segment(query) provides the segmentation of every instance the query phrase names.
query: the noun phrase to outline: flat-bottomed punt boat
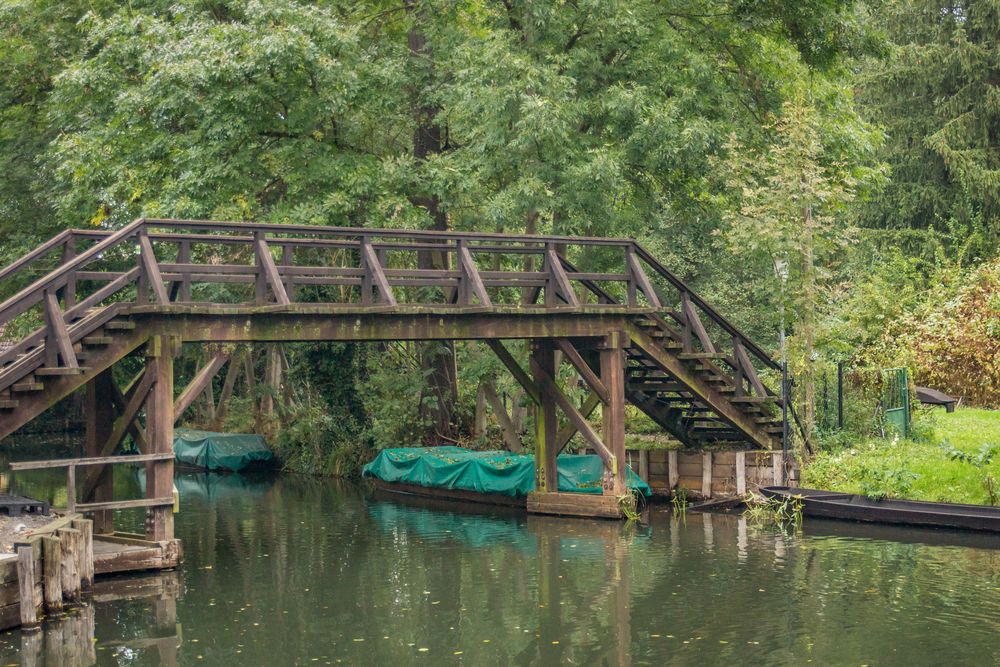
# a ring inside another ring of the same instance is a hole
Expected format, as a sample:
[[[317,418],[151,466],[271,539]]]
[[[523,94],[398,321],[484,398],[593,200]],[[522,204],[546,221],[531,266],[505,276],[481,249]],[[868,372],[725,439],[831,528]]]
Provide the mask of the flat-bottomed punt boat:
[[[887,524],[983,531],[1000,533],[1000,507],[888,499],[878,500],[861,495],[782,486],[772,486],[759,489],[768,498],[801,497],[803,516],[818,517]]]

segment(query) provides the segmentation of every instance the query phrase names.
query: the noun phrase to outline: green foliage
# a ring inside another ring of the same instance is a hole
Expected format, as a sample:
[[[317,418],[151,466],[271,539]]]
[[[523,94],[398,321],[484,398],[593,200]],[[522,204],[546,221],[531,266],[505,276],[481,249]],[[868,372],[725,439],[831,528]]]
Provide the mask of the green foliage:
[[[845,447],[822,452],[803,467],[803,486],[885,497],[901,497],[923,500],[979,504],[990,503],[991,497],[984,475],[990,475],[995,479],[1000,478],[1000,461],[996,457],[984,462],[982,469],[962,461],[965,456],[977,461],[985,443],[1000,441],[1000,411],[961,408],[954,413],[946,413],[941,409],[935,409],[933,438],[923,441],[872,438],[856,440]],[[955,450],[961,451],[963,456],[953,458],[948,455]]]
[[[949,459],[959,461],[971,465],[979,470],[983,486],[988,496],[991,505],[997,505],[1000,500],[1000,494],[996,477],[987,470],[994,457],[1000,452],[1000,446],[985,443],[975,454],[951,447],[947,442],[943,445]]]
[[[757,523],[773,523],[781,527],[789,527],[800,528],[802,521],[803,498],[798,495],[792,495],[785,497],[764,497],[750,493],[744,499],[744,516]]]

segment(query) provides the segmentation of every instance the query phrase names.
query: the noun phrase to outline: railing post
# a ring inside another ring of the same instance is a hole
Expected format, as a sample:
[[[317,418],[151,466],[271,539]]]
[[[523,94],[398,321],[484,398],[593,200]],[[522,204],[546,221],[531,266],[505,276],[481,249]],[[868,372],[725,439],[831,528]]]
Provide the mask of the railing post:
[[[690,310],[690,299],[687,291],[681,291],[681,315],[683,319],[683,327],[681,332],[682,338],[683,352],[693,352],[693,325],[689,314]]]
[[[738,337],[732,337],[733,349],[733,360],[735,365],[734,372],[734,395],[738,397],[743,397],[746,393],[744,386],[745,375],[741,353],[740,355],[741,344]]]
[[[359,254],[360,266],[363,270],[361,289],[361,302],[363,306],[367,306],[372,305],[373,299],[373,281],[372,268],[367,260],[365,249],[371,245],[370,237],[365,236],[360,240],[359,247]]]
[[[186,270],[182,270],[182,274],[178,296],[178,300],[182,302],[187,302],[191,301],[191,288],[190,273]],[[190,264],[192,259],[191,254],[191,242],[188,240],[183,240],[179,242],[177,261],[180,264]]]
[[[460,305],[471,305],[472,301],[471,297],[470,282],[470,277],[462,260],[462,253],[466,243],[463,239],[456,240],[456,264],[459,269],[459,273],[456,302]]]
[[[69,310],[75,305],[76,297],[76,271],[68,273],[66,283],[62,290],[63,304],[64,310]],[[70,231],[63,248],[61,263],[64,264],[70,262],[76,257],[76,242],[75,237]]]
[[[267,279],[264,271],[263,260],[260,241],[264,240],[264,232],[254,231],[254,237],[255,271],[255,303],[259,306],[265,305],[266,299]]]
[[[75,511],[76,505],[76,467],[73,463],[67,466],[67,513],[72,515]]]
[[[633,269],[632,257],[633,251],[629,245],[624,248],[625,254],[625,258],[627,282],[627,303],[629,307],[636,307],[637,303],[637,295],[636,276]]]
[[[290,300],[294,301],[294,277],[290,270],[294,264],[293,247],[287,244],[282,246],[282,252],[281,263],[284,270],[284,284],[286,292]]]

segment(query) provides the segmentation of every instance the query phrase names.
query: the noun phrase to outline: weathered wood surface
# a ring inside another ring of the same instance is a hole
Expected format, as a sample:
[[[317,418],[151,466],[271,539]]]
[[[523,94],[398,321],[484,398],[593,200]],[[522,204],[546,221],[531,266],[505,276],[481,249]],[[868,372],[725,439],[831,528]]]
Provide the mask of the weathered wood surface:
[[[618,519],[622,518],[623,514],[617,497],[612,495],[598,494],[544,492],[533,492],[528,494],[527,509],[530,514],[543,514],[567,516]]]

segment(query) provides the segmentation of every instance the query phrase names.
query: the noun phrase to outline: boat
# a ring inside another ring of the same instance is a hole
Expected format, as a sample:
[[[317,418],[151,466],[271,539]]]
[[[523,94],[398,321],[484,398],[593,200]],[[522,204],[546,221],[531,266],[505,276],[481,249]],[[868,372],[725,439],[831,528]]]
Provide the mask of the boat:
[[[192,469],[227,472],[243,472],[271,467],[276,463],[275,458],[262,436],[251,434],[222,433],[178,428],[174,430],[173,447],[176,461],[180,466]]]
[[[474,451],[454,446],[404,447],[382,450],[374,460],[363,468],[362,476],[370,479],[376,491],[432,499],[527,509],[527,497],[535,489],[535,464],[533,455],[498,450],[490,451]],[[602,496],[603,464],[598,456],[562,454],[557,459],[559,492],[596,496]],[[628,485],[647,498],[652,491],[630,468],[626,467]]]
[[[767,498],[801,498],[803,516],[896,525],[995,532],[1000,532],[1000,507],[889,499],[877,500],[861,495],[783,486],[761,487],[760,492]]]

